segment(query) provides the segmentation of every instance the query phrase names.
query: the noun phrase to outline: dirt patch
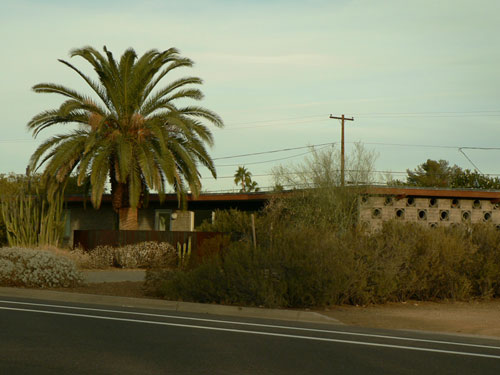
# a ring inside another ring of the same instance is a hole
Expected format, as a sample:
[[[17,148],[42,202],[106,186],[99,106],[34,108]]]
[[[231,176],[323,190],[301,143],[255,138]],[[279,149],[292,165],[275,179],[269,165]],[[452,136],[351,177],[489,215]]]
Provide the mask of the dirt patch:
[[[366,307],[346,306],[333,307],[327,310],[317,311],[323,314],[339,320],[345,324],[376,328],[434,331],[500,337],[500,299],[489,301],[459,302],[419,302],[411,301],[403,303],[391,303]]]
[[[71,292],[89,294],[105,295],[125,297],[144,298],[153,298],[153,297],[146,295],[143,288],[144,282],[122,281],[124,282],[114,282],[92,283],[82,286],[71,288],[52,288],[52,290],[67,292]]]

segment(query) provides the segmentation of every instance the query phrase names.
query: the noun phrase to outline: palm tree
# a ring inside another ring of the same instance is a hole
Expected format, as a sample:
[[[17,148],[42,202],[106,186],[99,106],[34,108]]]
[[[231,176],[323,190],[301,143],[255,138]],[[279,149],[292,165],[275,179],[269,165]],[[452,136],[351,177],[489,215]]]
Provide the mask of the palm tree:
[[[252,176],[251,172],[247,170],[244,166],[239,166],[234,176],[234,182],[236,185],[241,184],[241,187],[240,192],[246,192],[257,191],[261,190],[257,187],[257,182],[253,181],[252,182],[251,176]]]
[[[201,188],[199,165],[206,166],[216,178],[215,166],[205,147],[213,145],[213,135],[203,120],[218,127],[224,126],[221,118],[213,112],[198,106],[176,106],[177,101],[189,99],[200,100],[204,96],[200,90],[191,86],[202,84],[202,79],[194,77],[187,77],[174,80],[162,88],[156,88],[160,81],[172,70],[193,65],[191,60],[180,56],[178,49],[172,48],[162,52],[151,50],[139,57],[133,49],[127,49],[117,62],[105,46],[103,55],[91,47],[71,50],[70,57],[79,56],[91,64],[98,77],[97,81],[88,76],[67,61],[58,60],[77,73],[93,91],[94,97],[84,95],[64,86],[50,83],[42,83],[34,86],[33,90],[38,93],[57,93],[67,98],[59,108],[42,112],[32,118],[27,126],[35,137],[43,130],[54,125],[76,124],[80,126],[64,134],[53,136],[39,146],[30,159],[29,170],[36,170],[44,165],[43,177],[53,185],[62,184],[72,174],[76,174],[79,186],[89,179],[91,186],[91,201],[95,207],[99,208],[108,178],[110,183],[113,207],[119,214],[119,229],[137,229],[137,209],[141,202],[141,195],[149,189],[158,191],[161,197],[171,185],[180,197],[189,189],[196,196]]]

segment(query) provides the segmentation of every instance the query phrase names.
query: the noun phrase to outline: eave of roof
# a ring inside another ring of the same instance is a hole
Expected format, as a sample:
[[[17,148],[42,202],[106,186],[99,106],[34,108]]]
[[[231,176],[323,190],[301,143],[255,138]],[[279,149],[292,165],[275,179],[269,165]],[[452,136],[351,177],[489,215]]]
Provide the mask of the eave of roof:
[[[416,197],[458,198],[473,199],[483,199],[496,200],[500,201],[500,190],[459,189],[431,188],[407,187],[370,186],[366,188],[366,194],[373,195],[389,195],[403,197],[409,196]],[[187,202],[219,202],[242,201],[264,201],[283,193],[269,192],[262,192],[238,193],[211,193],[201,194],[196,197],[190,194],[186,196]],[[65,197],[65,202],[84,202],[84,197],[79,195]],[[176,202],[178,198],[176,194],[165,194],[164,201]],[[159,194],[149,194],[149,201],[155,202],[160,201]],[[102,198],[102,202],[111,202],[111,194],[105,194]],[[292,192],[288,190],[286,193]]]
[[[496,190],[463,189],[430,188],[404,187],[369,187],[366,193],[373,195],[389,195],[400,196],[427,197],[450,198],[486,199],[500,199],[500,191]]]
[[[269,199],[275,193],[267,192],[253,192],[251,193],[215,193],[201,194],[196,197],[190,194],[186,195],[186,200],[189,202],[220,201],[264,201]],[[65,202],[84,202],[84,197],[80,195],[72,195],[65,198]],[[164,201],[173,201],[177,202],[178,198],[176,194],[166,194],[164,197]],[[148,199],[153,202],[161,200],[158,194],[150,194]],[[111,202],[111,194],[105,194],[102,198],[102,202]],[[87,200],[90,201],[89,197]]]

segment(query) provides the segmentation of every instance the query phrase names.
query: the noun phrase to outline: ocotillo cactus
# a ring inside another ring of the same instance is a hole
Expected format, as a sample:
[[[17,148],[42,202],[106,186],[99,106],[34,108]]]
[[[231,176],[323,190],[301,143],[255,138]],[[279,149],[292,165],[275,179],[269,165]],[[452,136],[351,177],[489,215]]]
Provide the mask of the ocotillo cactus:
[[[181,245],[179,241],[177,244],[178,259],[179,267],[184,268],[188,265],[191,254],[191,237],[188,237],[187,245],[186,243],[185,243]]]

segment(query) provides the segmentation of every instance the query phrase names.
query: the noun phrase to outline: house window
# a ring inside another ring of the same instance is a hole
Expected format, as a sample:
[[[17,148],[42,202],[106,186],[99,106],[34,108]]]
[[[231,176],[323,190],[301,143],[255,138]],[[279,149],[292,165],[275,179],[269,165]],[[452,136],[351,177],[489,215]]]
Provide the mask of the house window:
[[[172,210],[160,209],[156,210],[155,211],[155,230],[164,231],[168,231],[171,229],[170,222],[171,218]]]

